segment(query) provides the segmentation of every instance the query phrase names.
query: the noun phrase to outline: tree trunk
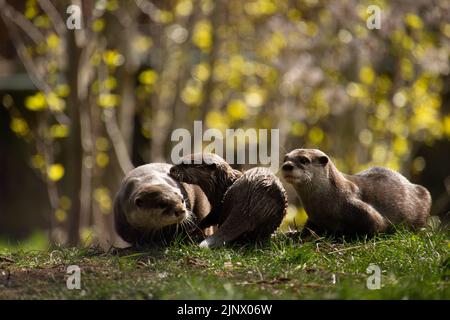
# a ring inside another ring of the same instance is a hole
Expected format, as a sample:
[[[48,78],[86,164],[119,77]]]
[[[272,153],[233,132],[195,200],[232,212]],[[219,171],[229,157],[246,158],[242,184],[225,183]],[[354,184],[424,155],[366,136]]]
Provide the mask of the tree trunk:
[[[69,31],[67,39],[68,57],[67,80],[70,87],[70,94],[68,98],[68,110],[71,120],[70,131],[70,135],[67,141],[67,168],[66,189],[72,200],[69,217],[68,236],[68,244],[74,246],[79,243],[80,232],[81,202],[80,194],[82,182],[82,154],[81,135],[80,112],[79,108],[86,107],[82,105],[79,100],[78,89],[78,75],[81,51],[77,45],[75,39],[75,31]]]

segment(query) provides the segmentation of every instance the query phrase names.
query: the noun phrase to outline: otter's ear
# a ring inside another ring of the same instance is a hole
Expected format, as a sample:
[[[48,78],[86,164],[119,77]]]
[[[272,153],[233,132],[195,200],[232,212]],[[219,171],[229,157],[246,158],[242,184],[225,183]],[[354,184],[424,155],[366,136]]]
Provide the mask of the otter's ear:
[[[325,166],[329,161],[328,157],[324,156],[320,156],[318,159],[318,163],[323,166]]]

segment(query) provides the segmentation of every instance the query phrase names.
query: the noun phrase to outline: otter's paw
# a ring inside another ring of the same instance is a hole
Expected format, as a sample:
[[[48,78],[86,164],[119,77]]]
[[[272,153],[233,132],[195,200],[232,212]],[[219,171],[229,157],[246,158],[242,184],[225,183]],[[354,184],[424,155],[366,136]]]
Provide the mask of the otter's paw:
[[[219,240],[212,238],[214,237],[208,237],[208,238],[202,241],[199,245],[201,248],[206,248],[211,249],[220,247],[224,245],[226,243],[222,242],[218,241]]]

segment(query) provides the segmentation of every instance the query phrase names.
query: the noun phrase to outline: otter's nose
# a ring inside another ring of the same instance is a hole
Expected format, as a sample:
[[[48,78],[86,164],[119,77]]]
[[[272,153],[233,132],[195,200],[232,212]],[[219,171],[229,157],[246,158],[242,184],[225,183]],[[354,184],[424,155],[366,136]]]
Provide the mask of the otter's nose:
[[[183,215],[184,213],[184,209],[182,208],[177,208],[174,212],[175,216],[179,217]]]
[[[282,170],[287,171],[292,171],[294,168],[293,164],[289,162],[287,162],[282,165]]]

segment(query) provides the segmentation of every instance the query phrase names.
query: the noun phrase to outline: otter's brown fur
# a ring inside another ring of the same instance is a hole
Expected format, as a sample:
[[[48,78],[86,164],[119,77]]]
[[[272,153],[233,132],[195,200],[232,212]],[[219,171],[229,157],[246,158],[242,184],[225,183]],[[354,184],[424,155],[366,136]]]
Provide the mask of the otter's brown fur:
[[[381,232],[390,232],[394,230],[394,226],[402,224],[414,228],[425,226],[430,212],[431,202],[431,197],[427,189],[419,185],[411,184],[402,174],[386,168],[375,167],[353,175],[344,174],[339,171],[324,152],[316,149],[296,149],[285,155],[284,163],[281,168],[285,180],[293,185],[308,215],[305,231],[309,229],[317,233],[329,232],[339,235],[371,235]]]
[[[212,248],[221,246],[232,241],[250,241],[267,239],[277,228],[285,215],[287,206],[287,198],[286,193],[279,179],[267,168],[254,168],[242,173],[233,169],[219,156],[212,154],[194,154],[182,159],[182,163],[173,167],[169,173],[180,181],[198,184],[207,195],[212,205],[212,213],[207,216],[208,222],[219,224],[218,230],[199,245]]]
[[[167,244],[179,236],[193,237],[197,239],[203,239],[202,230],[196,225],[210,210],[210,206],[205,195],[199,187],[185,183],[180,183],[169,176],[170,164],[160,163],[153,163],[138,167],[128,173],[123,180],[120,188],[115,198],[114,203],[115,228],[119,235],[126,241],[133,245],[158,244]]]
[[[191,154],[182,158],[180,163],[171,167],[170,174],[179,181],[198,185],[206,195],[211,206],[211,211],[200,223],[200,228],[206,228],[210,226],[219,225],[223,223],[226,217],[222,211],[223,197],[228,189],[238,178],[242,176],[242,172],[234,169],[222,158],[214,154],[206,154],[199,153],[195,154]]]

